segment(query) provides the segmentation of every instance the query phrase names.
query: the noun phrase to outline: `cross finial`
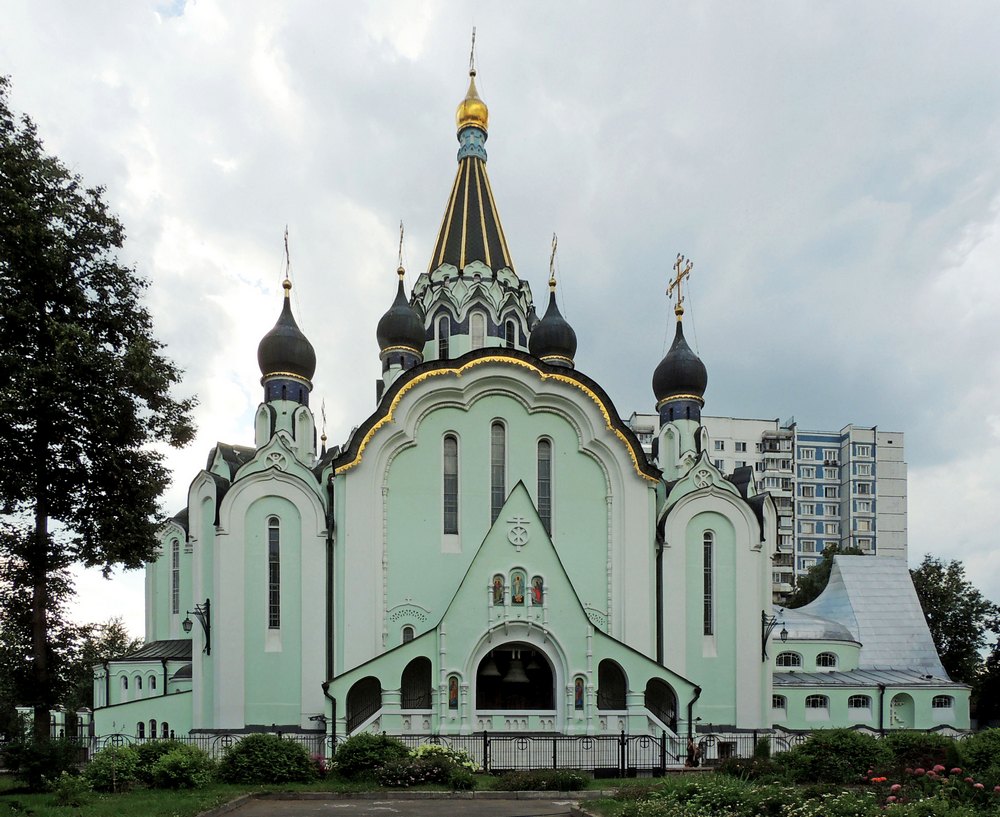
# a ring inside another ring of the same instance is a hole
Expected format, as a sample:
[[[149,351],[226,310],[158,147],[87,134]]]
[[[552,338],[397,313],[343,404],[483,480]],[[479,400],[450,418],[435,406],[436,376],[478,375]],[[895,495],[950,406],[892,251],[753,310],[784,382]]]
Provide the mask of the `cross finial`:
[[[398,273],[401,279],[404,274],[403,260],[402,257],[404,234],[404,225],[401,219],[399,229],[398,265]]]
[[[327,439],[326,430],[327,419],[326,415],[325,402],[325,396],[321,402],[321,416],[322,420],[321,431],[321,438],[325,445]]]
[[[558,241],[557,234],[553,233],[551,246],[550,261],[549,268],[550,266],[550,274],[549,283],[550,289],[554,289],[556,284],[554,266],[554,262],[556,254]]]
[[[474,76],[476,74],[475,61],[475,47],[476,29],[473,25],[472,32],[469,66],[470,75]]]
[[[286,266],[283,287],[287,298],[289,296],[291,287],[290,276],[290,261],[288,225],[286,223],[284,231],[284,245]]]
[[[684,312],[683,305],[682,283],[684,279],[689,277],[693,266],[692,262],[684,257],[682,254],[678,254],[677,259],[673,267],[676,274],[674,278],[670,281],[667,292],[668,297],[672,296],[676,288],[677,292],[677,301],[674,310],[679,322]]]

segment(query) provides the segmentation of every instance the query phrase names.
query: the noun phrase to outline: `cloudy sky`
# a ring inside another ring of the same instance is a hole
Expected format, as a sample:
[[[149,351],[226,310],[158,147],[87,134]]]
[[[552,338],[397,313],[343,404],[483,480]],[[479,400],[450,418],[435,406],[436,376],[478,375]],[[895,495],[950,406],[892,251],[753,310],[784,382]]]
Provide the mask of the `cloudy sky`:
[[[695,263],[686,323],[710,374],[707,413],[797,420],[802,428],[838,428],[850,422],[904,432],[909,472],[909,543],[912,563],[928,553],[963,560],[973,581],[1000,602],[1000,274],[1000,16],[993,2],[676,2],[620,3],[274,2],[270,0],[155,0],[124,2],[5,0],[0,36],[0,71],[12,76],[12,106],[33,116],[48,148],[90,184],[100,184],[129,232],[123,258],[151,280],[150,304],[170,355],[185,371],[184,392],[199,398],[197,442],[168,458],[177,476],[164,502],[171,513],[182,507],[188,484],[217,440],[247,444],[261,391],[254,352],[280,310],[284,226],[289,225],[296,316],[319,353],[313,405],[326,401],[330,442],[340,442],[372,410],[379,367],[374,325],[394,296],[398,222],[406,223],[407,284],[425,269],[455,170],[454,108],[465,93],[470,30],[477,26],[478,89],[490,108],[489,172],[518,273],[543,294],[552,232],[558,233],[562,307],[579,335],[578,367],[606,386],[622,415],[653,409],[650,379],[673,323],[662,290],[679,251]],[[107,582],[81,574],[76,614],[86,621],[121,614],[137,634],[142,632],[142,578],[134,572]]]

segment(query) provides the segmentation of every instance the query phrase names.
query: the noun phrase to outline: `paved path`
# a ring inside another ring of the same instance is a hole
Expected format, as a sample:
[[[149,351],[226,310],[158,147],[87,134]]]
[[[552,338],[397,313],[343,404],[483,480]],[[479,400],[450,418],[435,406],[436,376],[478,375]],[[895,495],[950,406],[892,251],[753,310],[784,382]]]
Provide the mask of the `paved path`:
[[[572,800],[496,799],[439,799],[411,800],[339,799],[332,797],[324,800],[249,800],[227,814],[233,817],[328,817],[357,817],[361,815],[376,815],[408,817],[535,817],[566,816],[571,814]]]

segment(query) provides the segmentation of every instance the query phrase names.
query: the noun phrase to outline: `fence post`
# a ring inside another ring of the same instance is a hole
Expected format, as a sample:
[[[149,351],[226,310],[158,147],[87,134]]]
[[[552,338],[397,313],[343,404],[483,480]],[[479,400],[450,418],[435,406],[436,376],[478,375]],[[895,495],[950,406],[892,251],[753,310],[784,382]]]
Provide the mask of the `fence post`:
[[[483,735],[483,767],[484,773],[488,774],[489,772],[490,761],[489,756],[489,744],[488,731],[484,728]]]
[[[667,745],[667,735],[665,730],[662,730],[661,734],[660,755],[660,770],[661,774],[665,774],[666,769]]]
[[[557,770],[557,738],[553,737],[552,740],[552,768]]]
[[[619,740],[619,769],[620,777],[624,779],[626,772],[626,764],[627,760],[626,756],[627,748],[627,743],[624,729],[622,729]]]

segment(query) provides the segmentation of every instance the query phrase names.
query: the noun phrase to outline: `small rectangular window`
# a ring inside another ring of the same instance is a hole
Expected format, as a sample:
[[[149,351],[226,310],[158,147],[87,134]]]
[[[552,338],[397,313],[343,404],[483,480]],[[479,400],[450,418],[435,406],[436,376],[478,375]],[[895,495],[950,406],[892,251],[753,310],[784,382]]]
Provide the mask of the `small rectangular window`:
[[[725,440],[714,440],[714,451],[725,451]]]
[[[738,440],[735,444],[735,452],[747,452],[747,442],[740,442]]]

